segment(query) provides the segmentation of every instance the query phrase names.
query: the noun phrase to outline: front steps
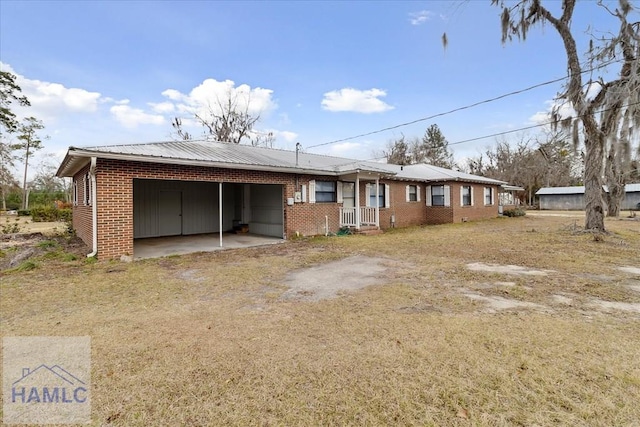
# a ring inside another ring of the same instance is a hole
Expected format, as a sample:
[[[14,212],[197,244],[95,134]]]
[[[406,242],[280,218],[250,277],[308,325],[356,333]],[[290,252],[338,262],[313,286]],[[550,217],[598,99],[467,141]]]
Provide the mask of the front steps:
[[[354,230],[354,234],[369,235],[375,235],[382,234],[384,231],[378,227],[374,226],[363,226],[358,230]]]

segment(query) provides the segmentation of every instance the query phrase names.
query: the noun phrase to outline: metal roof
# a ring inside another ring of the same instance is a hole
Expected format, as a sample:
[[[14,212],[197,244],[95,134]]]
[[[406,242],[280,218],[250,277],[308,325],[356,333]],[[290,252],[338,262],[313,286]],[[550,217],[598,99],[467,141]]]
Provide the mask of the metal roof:
[[[547,195],[570,194],[584,194],[585,188],[584,186],[574,186],[570,187],[547,187],[539,189],[535,194],[538,195]]]
[[[536,193],[536,195],[551,195],[574,194],[584,194],[585,190],[585,186],[573,186],[569,187],[547,187],[539,189]],[[625,185],[625,193],[640,192],[640,183],[636,184],[629,184]],[[603,190],[608,192],[607,186],[603,186]]]
[[[58,176],[72,176],[90,161],[91,157],[105,158],[158,163],[196,165],[202,166],[254,170],[276,171],[280,172],[339,176],[360,172],[365,172],[396,179],[419,181],[463,181],[484,183],[497,185],[506,184],[505,182],[424,164],[403,166],[301,152],[296,155],[294,151],[208,141],[172,141],[140,144],[99,146],[82,148],[70,147],[62,163],[57,172]]]
[[[449,181],[455,181],[474,182],[498,185],[506,184],[506,182],[461,172],[426,164],[415,164],[413,165],[400,166],[398,165],[385,165],[396,172],[394,179],[438,182]]]
[[[187,164],[215,167],[307,173],[313,173],[335,175],[355,171],[364,171],[376,173],[392,173],[383,164],[336,157],[299,152],[296,160],[296,152],[292,151],[209,141],[173,141],[152,143],[90,147],[82,148],[70,147],[58,171],[58,176],[71,176],[87,163],[91,157],[107,158],[158,163]]]

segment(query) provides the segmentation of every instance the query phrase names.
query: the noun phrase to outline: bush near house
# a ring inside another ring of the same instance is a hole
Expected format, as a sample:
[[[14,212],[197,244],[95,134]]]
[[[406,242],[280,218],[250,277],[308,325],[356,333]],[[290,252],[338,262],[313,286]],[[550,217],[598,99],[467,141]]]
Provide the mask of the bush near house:
[[[509,217],[516,217],[525,216],[526,214],[526,210],[522,208],[513,208],[515,209],[510,209],[504,210],[503,215]]]
[[[71,221],[72,217],[72,210],[67,208],[62,209],[58,209],[54,207],[50,206],[34,208],[31,209],[32,220],[35,222],[44,222],[67,221]]]

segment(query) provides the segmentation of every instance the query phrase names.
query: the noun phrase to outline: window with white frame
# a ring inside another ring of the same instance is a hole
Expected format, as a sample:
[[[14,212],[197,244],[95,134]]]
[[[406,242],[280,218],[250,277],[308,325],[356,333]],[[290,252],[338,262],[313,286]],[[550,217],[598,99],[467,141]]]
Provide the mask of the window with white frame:
[[[76,206],[78,205],[78,190],[77,181],[74,177],[73,182],[73,205]]]
[[[433,185],[435,186],[431,186],[431,205],[434,206],[445,206],[445,186],[443,185]]]
[[[86,173],[84,177],[83,184],[84,189],[83,187],[84,205],[86,206],[90,206],[91,204],[91,182],[89,173]]]
[[[329,203],[337,201],[337,186],[335,181],[315,181],[315,203]]]
[[[426,206],[434,206],[451,207],[451,202],[450,200],[451,196],[451,190],[449,185],[434,185],[426,187]]]
[[[495,190],[491,187],[485,187],[484,190],[485,205],[493,205],[494,203],[494,197],[493,190]]]
[[[369,187],[369,203],[367,206],[375,207],[384,208],[386,207],[384,202],[386,198],[385,195],[386,194],[384,190],[386,186],[383,184],[378,184],[378,195],[377,193],[378,200],[376,204],[376,188],[375,184],[370,186]]]
[[[382,184],[378,184],[378,193],[376,196],[376,188],[375,184],[368,184],[366,188],[368,194],[367,207],[377,207],[381,208],[388,207],[388,195],[387,193],[388,185]]]
[[[342,182],[342,202],[344,208],[355,208],[355,182]]]
[[[472,206],[473,204],[472,187],[470,186],[461,186],[461,206]]]
[[[406,188],[406,201],[409,202],[419,202],[420,200],[420,187],[416,185],[407,185]]]

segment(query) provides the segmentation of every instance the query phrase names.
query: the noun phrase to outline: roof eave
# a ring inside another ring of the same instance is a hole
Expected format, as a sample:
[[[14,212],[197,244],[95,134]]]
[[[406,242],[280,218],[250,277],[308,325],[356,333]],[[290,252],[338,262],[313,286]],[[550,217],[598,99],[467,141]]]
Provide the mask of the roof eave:
[[[112,153],[88,150],[71,147],[57,172],[57,176],[64,176],[71,177],[87,163],[83,162],[78,168],[73,166],[79,162],[74,162],[74,159],[88,159],[92,157],[96,157],[104,159],[145,162],[150,163],[172,164],[192,166],[215,167],[226,169],[256,170],[258,171],[291,173],[313,175],[339,176],[344,174],[344,171],[334,171],[325,169],[321,169],[301,167],[288,167],[250,164],[242,163],[219,162],[204,160],[184,159],[168,157],[150,156],[143,156],[134,154]],[[380,171],[365,171],[375,173],[380,173]],[[363,172],[362,168],[357,171]]]

